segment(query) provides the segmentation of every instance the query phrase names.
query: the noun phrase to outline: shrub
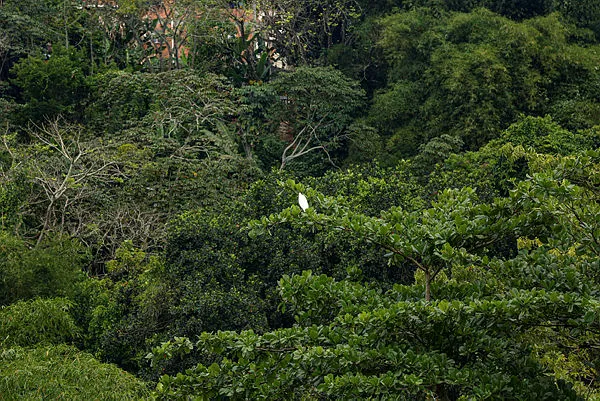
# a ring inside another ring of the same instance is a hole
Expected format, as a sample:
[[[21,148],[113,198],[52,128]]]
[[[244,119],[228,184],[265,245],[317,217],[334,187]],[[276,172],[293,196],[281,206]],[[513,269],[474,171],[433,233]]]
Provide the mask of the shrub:
[[[59,345],[32,349],[16,348],[5,349],[0,352],[0,400],[28,400],[51,399],[86,400],[135,400],[147,398],[148,390],[144,383],[113,365],[100,363],[89,354],[81,352],[73,347],[65,345]]]
[[[79,330],[69,312],[73,304],[68,300],[63,298],[45,299],[38,298],[30,301],[21,301],[0,309],[0,340],[3,346],[30,346],[40,343],[57,344],[72,341],[78,334]]]
[[[7,305],[18,300],[40,297],[55,297],[70,296],[76,282],[80,281],[83,277],[81,268],[85,259],[85,251],[77,241],[58,237],[51,238],[30,249],[26,242],[5,232],[0,232],[0,305]]]

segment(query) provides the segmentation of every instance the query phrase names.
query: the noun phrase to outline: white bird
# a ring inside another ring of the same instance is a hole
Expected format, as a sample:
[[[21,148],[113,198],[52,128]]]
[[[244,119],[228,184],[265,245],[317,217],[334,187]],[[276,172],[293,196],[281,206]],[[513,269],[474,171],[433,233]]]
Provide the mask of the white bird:
[[[299,193],[298,200],[299,204],[303,211],[306,211],[309,207],[309,205],[306,196],[301,193]]]

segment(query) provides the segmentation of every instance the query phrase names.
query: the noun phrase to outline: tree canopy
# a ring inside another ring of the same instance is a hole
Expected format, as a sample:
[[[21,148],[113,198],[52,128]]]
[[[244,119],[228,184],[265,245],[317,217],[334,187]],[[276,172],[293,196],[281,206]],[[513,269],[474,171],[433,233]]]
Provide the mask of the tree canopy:
[[[0,399],[67,398],[209,400],[600,400],[600,296],[600,6],[598,1],[535,0],[375,0],[227,1],[221,0],[0,0]]]

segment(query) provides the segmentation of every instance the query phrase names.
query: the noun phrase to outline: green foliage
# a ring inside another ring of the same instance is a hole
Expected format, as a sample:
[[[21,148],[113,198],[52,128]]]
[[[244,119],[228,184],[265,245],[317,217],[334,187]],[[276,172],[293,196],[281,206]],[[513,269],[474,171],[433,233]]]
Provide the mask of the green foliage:
[[[196,70],[222,73],[229,68],[234,67],[229,64],[234,61],[243,65],[245,59],[243,54],[238,53],[236,45],[250,38],[236,38],[237,29],[240,29],[240,33],[246,33],[247,23],[244,19],[244,13],[238,16],[226,9],[224,0],[202,0],[201,5],[204,9],[200,18],[194,18],[188,25],[191,38],[189,58],[190,66]],[[230,62],[225,64],[224,60]]]
[[[483,200],[489,201],[498,196],[504,196],[508,195],[509,190],[514,188],[514,181],[524,180],[529,172],[529,162],[526,155],[522,148],[516,148],[510,144],[502,146],[489,144],[476,152],[468,152],[460,154],[452,154],[444,161],[436,165],[431,173],[427,178],[427,192],[432,196],[446,188],[461,188],[466,186],[475,188],[479,197]]]
[[[57,399],[84,400],[94,399],[113,400],[137,400],[149,397],[147,385],[129,374],[112,365],[101,363],[89,354],[81,352],[73,347],[64,345],[31,348],[7,348],[0,350],[0,392],[3,400],[24,400]]]
[[[431,172],[437,163],[443,162],[452,154],[457,154],[460,152],[463,142],[458,138],[444,134],[439,137],[434,138],[426,144],[420,146],[420,152],[413,160],[413,168],[417,170],[416,173],[417,177],[425,176]]]
[[[258,26],[260,30],[272,45],[286,66],[297,66],[310,65],[319,61],[326,50],[337,44],[350,44],[353,38],[351,33],[361,16],[361,11],[357,1],[353,0],[306,0],[299,2],[288,0],[260,0],[255,3],[258,10],[266,11]]]
[[[262,399],[348,399],[378,397],[401,399],[426,399],[430,397],[446,397],[452,399],[488,398],[495,399],[540,397],[547,400],[578,399],[570,387],[545,375],[546,371],[529,353],[530,349],[517,341],[535,325],[546,325],[549,312],[561,319],[577,319],[578,324],[586,326],[579,312],[596,310],[597,304],[584,302],[569,313],[571,302],[578,306],[578,300],[558,294],[539,291],[519,291],[507,294],[505,299],[466,301],[455,300],[424,303],[401,299],[409,295],[399,287],[394,293],[384,294],[355,285],[340,283],[307,273],[300,277],[285,278],[281,284],[283,293],[303,295],[308,303],[300,308],[301,313],[311,312],[320,317],[318,305],[335,314],[321,318],[329,323],[303,325],[259,335],[252,332],[203,334],[193,346],[220,356],[220,362],[209,366],[199,366],[176,376],[164,376],[157,387],[158,399],[184,399],[191,395],[208,398],[241,399],[245,398]],[[159,359],[170,353],[181,352],[182,344],[172,343],[156,349],[153,358]],[[343,299],[331,293],[337,288]],[[333,306],[328,300],[331,294],[334,301]]]
[[[369,97],[371,97],[375,89],[380,88],[385,84],[386,64],[381,48],[372,45],[378,40],[382,28],[377,22],[377,18],[373,17],[363,17],[361,23],[355,26],[352,32],[352,39],[351,43],[341,44],[335,44],[326,50],[326,58],[327,64],[333,66],[341,71],[346,75],[360,82],[363,87],[366,91]],[[363,15],[369,15],[374,8],[373,1],[367,6],[362,8]]]
[[[293,72],[281,73],[271,84],[280,96],[287,96],[286,102],[280,102],[277,108],[282,118],[286,118],[299,126],[321,123],[316,129],[330,135],[342,129],[349,124],[353,117],[364,105],[364,93],[355,82],[331,67],[318,67],[308,68],[296,68]]]
[[[356,212],[371,216],[378,216],[382,210],[387,210],[394,206],[401,207],[406,210],[412,211],[422,209],[426,204],[423,199],[426,195],[426,190],[420,182],[416,180],[412,173],[412,161],[401,161],[393,167],[385,167],[376,163],[356,165],[344,170],[332,171],[321,177],[310,178],[305,181],[308,186],[312,187],[326,195],[339,198],[338,202],[344,202],[344,206]],[[281,209],[264,211],[255,218],[277,212],[293,203],[294,199],[290,196],[290,202],[278,205]],[[282,180],[288,177],[277,177]],[[351,202],[345,201],[351,198]]]
[[[0,8],[0,81],[8,79],[8,72],[14,64],[29,56],[38,57],[42,54],[48,54],[47,43],[56,46],[60,43],[67,47],[85,47],[86,43],[81,46],[83,37],[85,33],[82,24],[84,18],[85,10],[74,6],[73,2],[49,0],[5,0]]]
[[[575,131],[586,129],[597,125],[600,120],[600,109],[597,103],[590,99],[584,96],[573,95],[566,97],[562,100],[557,102],[551,107],[550,112],[554,119],[564,127],[570,130]],[[590,83],[590,86],[598,84]]]
[[[273,165],[273,161],[278,159],[281,145],[278,139],[273,135],[265,135],[265,131],[270,131],[275,132],[275,126],[269,124],[270,109],[278,100],[278,95],[272,85],[266,85],[259,83],[256,83],[236,89],[233,93],[236,99],[239,109],[238,127],[239,141],[247,158],[255,158],[260,165],[267,167]]]
[[[368,163],[379,158],[383,153],[383,142],[379,133],[375,128],[367,124],[363,121],[357,120],[348,127],[348,138],[349,142],[347,151],[348,155],[344,160],[344,165],[346,166],[361,163]]]
[[[556,0],[532,0],[528,1],[520,0],[453,0],[449,1],[427,0],[417,0],[408,2],[401,2],[405,8],[420,7],[430,7],[434,9],[449,11],[471,12],[479,8],[486,8],[505,17],[517,20],[527,19],[538,16],[542,16],[554,11]]]
[[[533,148],[534,152],[558,155],[564,155],[575,154],[586,150],[597,149],[600,143],[597,130],[591,130],[587,132],[572,133],[553,122],[551,116],[547,116],[543,118],[527,117],[512,125],[502,133],[500,141],[504,142],[508,142],[528,148]]]
[[[7,305],[18,300],[40,297],[69,296],[73,293],[76,283],[83,278],[82,269],[87,258],[84,248],[77,241],[59,237],[50,238],[36,246],[31,247],[24,241],[3,231],[0,235],[0,305]]]
[[[101,130],[108,130],[117,148],[116,161],[122,168],[124,175],[122,185],[114,195],[122,198],[124,202],[144,205],[143,210],[164,215],[181,212],[194,207],[222,202],[232,196],[257,173],[251,162],[240,156],[230,120],[235,110],[230,96],[231,86],[221,77],[210,74],[198,75],[191,71],[174,71],[155,75],[149,74],[112,73],[104,75],[98,82],[96,86],[103,94],[89,110]]]
[[[599,391],[600,179],[600,86],[597,2],[552,0],[377,0],[228,2],[224,0],[143,1],[117,0],[118,7],[67,0],[0,0],[0,237],[0,398],[213,399],[451,399],[600,399]],[[158,384],[153,395],[135,378],[60,343],[67,342]],[[306,211],[297,207],[299,191],[309,198]]]
[[[358,280],[388,288],[395,282],[412,282],[412,271],[388,269],[386,258],[372,245],[357,241],[347,234],[314,233],[309,230],[299,232],[286,225],[271,228],[269,236],[250,239],[242,228],[249,219],[260,217],[295,203],[298,194],[282,193],[274,178],[285,174],[279,173],[254,184],[241,198],[226,209],[206,209],[185,213],[170,222],[164,264],[148,269],[148,256],[127,242],[117,252],[117,258],[107,264],[113,283],[97,309],[98,315],[88,318],[93,347],[105,357],[130,369],[141,370],[139,357],[149,345],[177,336],[193,337],[204,331],[251,328],[258,332],[292,324],[292,316],[277,309],[281,300],[276,290],[277,281],[284,275],[300,274],[305,268],[341,279],[351,276]],[[357,168],[347,173],[333,172],[313,181],[325,191],[356,195],[356,210],[369,210],[376,214],[388,205],[406,201],[407,207],[418,208],[418,200],[411,200],[418,185],[405,183],[406,171],[379,168],[361,169]],[[161,369],[175,373],[202,361],[202,354],[190,353],[167,361],[144,373],[151,376]],[[397,179],[383,180],[391,175]]]
[[[596,148],[598,141],[598,129],[591,129],[574,133],[567,131],[556,123],[549,117],[522,117],[519,121],[513,124],[501,134],[500,138],[492,141],[478,151],[451,155],[445,160],[437,164],[427,179],[427,193],[434,194],[446,188],[460,188],[466,186],[476,188],[479,196],[486,201],[498,196],[508,196],[509,190],[514,189],[516,183],[523,180],[533,172],[543,172],[549,168],[548,161],[562,159],[554,159],[552,154],[577,156]],[[420,155],[414,161],[419,161]]]
[[[557,0],[557,9],[566,16],[575,22],[580,26],[593,30],[596,35],[598,39],[600,32],[600,6],[597,2],[588,0],[575,1],[561,0]]]
[[[77,283],[72,297],[73,305],[70,311],[78,327],[82,329],[81,335],[77,339],[76,343],[80,348],[85,349],[96,354],[101,355],[99,343],[103,333],[114,325],[120,316],[118,307],[116,305],[116,300],[111,291],[112,287],[109,279],[89,278]]]
[[[322,172],[326,164],[334,164],[346,155],[349,137],[357,127],[350,128],[353,120],[364,105],[365,97],[357,82],[346,77],[340,72],[330,67],[300,67],[293,71],[281,73],[269,83],[251,86],[238,91],[243,108],[240,117],[240,130],[243,145],[247,155],[251,155],[255,149],[258,156],[266,167],[278,165],[281,170],[291,164],[305,163],[297,167],[296,171],[315,174]],[[276,156],[275,160],[266,159]]]
[[[12,231],[18,228],[23,221],[23,217],[20,212],[26,200],[28,189],[27,181],[22,175],[13,179],[8,179],[6,172],[10,169],[12,162],[9,154],[5,153],[1,155],[7,157],[3,161],[1,171],[2,177],[0,180],[0,229],[3,231]]]
[[[154,268],[160,264],[160,261],[155,257],[150,256],[148,260],[146,253],[141,250],[134,247],[132,241],[127,240],[115,251],[115,259],[112,260],[106,263],[106,268],[111,277],[130,276],[134,276]]]
[[[520,221],[518,216],[512,217],[504,201],[497,201],[490,205],[479,205],[475,191],[469,187],[458,190],[446,190],[440,193],[437,200],[432,202],[430,208],[412,211],[408,211],[399,206],[395,206],[386,211],[382,211],[379,217],[368,216],[348,210],[338,198],[328,198],[290,180],[285,184],[289,189],[308,194],[314,201],[314,208],[325,210],[326,215],[311,209],[306,213],[299,214],[300,209],[294,205],[278,214],[263,218],[261,222],[257,221],[251,222],[251,234],[262,233],[261,225],[286,223],[300,220],[315,228],[325,227],[336,231],[349,232],[358,238],[372,243],[388,252],[389,264],[408,269],[418,270],[425,274],[425,299],[429,300],[431,296],[430,284],[440,272],[458,261],[477,260],[481,257],[486,258],[491,250],[498,252],[513,235],[511,231]],[[504,251],[510,253],[510,247]]]
[[[80,326],[84,327],[84,335],[80,342],[84,348],[103,360],[118,364],[129,371],[139,373],[144,371],[145,365],[142,359],[146,352],[147,342],[151,342],[152,337],[159,335],[169,326],[168,313],[170,305],[173,303],[172,292],[166,283],[160,280],[163,274],[164,266],[160,258],[148,254],[133,246],[130,241],[126,241],[116,252],[116,259],[107,262],[108,276],[101,280],[95,279],[87,280],[79,285],[74,298],[77,303],[74,313]]]
[[[252,328],[260,330],[267,326],[264,301],[260,295],[264,287],[263,281],[269,270],[263,265],[264,272],[248,271],[244,268],[252,263],[244,258],[248,245],[239,231],[239,226],[229,217],[218,217],[208,213],[197,212],[182,215],[172,223],[166,254],[166,267],[163,279],[174,293],[175,302],[170,308],[174,322],[173,327],[179,335],[196,335],[203,331],[213,331],[223,327],[234,329]]]
[[[275,51],[260,33],[260,29],[255,26],[258,21],[252,17],[252,10],[243,8],[230,8],[225,0],[205,0],[202,5],[204,9],[200,18],[196,18],[190,25],[191,34],[193,42],[190,51],[190,58],[195,69],[220,73],[231,79],[236,86],[267,81],[271,75],[276,56]]]
[[[93,87],[94,101],[88,110],[89,118],[96,129],[113,134],[129,128],[140,127],[149,130],[144,136],[183,139],[206,130],[215,132],[234,110],[228,95],[232,88],[222,77],[208,73],[196,73],[190,70],[186,71],[179,70],[156,74],[127,72],[123,71],[110,71],[91,78],[91,86]]]
[[[208,398],[299,399],[327,398],[340,399],[379,397],[405,399],[443,397],[450,399],[490,398],[495,399],[540,397],[547,400],[580,399],[580,395],[595,391],[595,386],[589,384],[596,371],[597,318],[600,311],[595,295],[598,278],[596,271],[598,249],[597,194],[593,183],[598,181],[596,151],[577,156],[557,157],[529,155],[532,170],[545,169],[518,183],[509,196],[481,204],[472,189],[445,190],[431,206],[410,213],[394,206],[376,219],[353,211],[342,197],[328,197],[291,181],[285,184],[290,191],[306,193],[310,207],[302,212],[296,205],[252,223],[252,234],[265,233],[287,223],[306,232],[324,230],[348,233],[377,245],[396,269],[405,260],[423,273],[414,286],[397,285],[385,292],[378,286],[361,285],[349,279],[341,281],[304,271],[302,275],[285,276],[278,285],[287,310],[294,314],[296,325],[258,335],[252,331],[203,333],[196,343],[181,338],[155,348],[150,358],[155,362],[191,352],[205,355],[203,363],[176,376],[164,375],[156,389],[159,399],[183,399],[191,395]],[[550,357],[568,358],[570,367],[589,366],[578,374],[548,361]],[[579,179],[583,186],[571,184],[566,178]],[[575,383],[579,396],[570,383]]]
[[[26,144],[14,136],[7,137],[5,144],[10,163],[2,178],[2,201],[4,224],[20,234],[37,237],[39,242],[50,230],[73,235],[89,245],[94,255],[94,272],[102,272],[104,262],[113,258],[115,251],[123,241],[128,240],[143,248],[158,249],[164,242],[165,225],[170,216],[195,207],[223,203],[236,196],[260,171],[239,153],[231,122],[235,111],[230,92],[232,87],[221,77],[210,74],[200,76],[191,71],[174,71],[155,75],[138,73],[110,72],[89,79],[94,89],[94,100],[88,107],[89,126],[67,124],[63,119],[52,120],[31,130]]]
[[[52,118],[60,114],[67,115],[72,114],[86,96],[87,88],[85,82],[80,55],[76,53],[66,53],[56,51],[52,58],[45,60],[39,57],[30,56],[16,63],[11,71],[15,78],[10,82],[21,90],[21,97],[26,104],[20,123],[25,127],[30,120],[40,123],[47,119]]]
[[[55,298],[47,299],[38,298],[28,301],[19,301],[8,306],[4,306],[0,311],[0,343],[3,347],[22,346],[33,346],[39,344],[57,344],[74,341],[79,334],[79,329],[69,312],[73,305],[71,301],[64,298]]]
[[[568,107],[568,99],[589,108],[589,112],[582,111],[578,123],[591,124],[577,126],[587,128],[597,123],[593,103],[596,97],[597,53],[594,47],[578,45],[572,38],[575,28],[561,21],[557,13],[517,23],[485,10],[477,10],[470,13],[444,13],[440,16],[428,9],[417,9],[412,11],[393,14],[381,20],[383,28],[380,44],[390,65],[388,88],[375,96],[370,118],[389,139],[388,149],[395,154],[415,154],[419,145],[443,134],[451,134],[462,139],[468,149],[477,148],[498,136],[500,132],[516,120],[519,113],[544,115],[552,110]]]

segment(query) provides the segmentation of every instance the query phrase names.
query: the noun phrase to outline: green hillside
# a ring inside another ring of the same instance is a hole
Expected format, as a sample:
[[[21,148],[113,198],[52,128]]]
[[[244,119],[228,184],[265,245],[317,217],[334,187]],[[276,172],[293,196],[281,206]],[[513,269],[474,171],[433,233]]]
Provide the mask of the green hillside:
[[[600,400],[600,1],[534,0],[374,0],[263,0],[231,2],[219,0],[0,0],[0,400],[44,399],[277,400]]]

